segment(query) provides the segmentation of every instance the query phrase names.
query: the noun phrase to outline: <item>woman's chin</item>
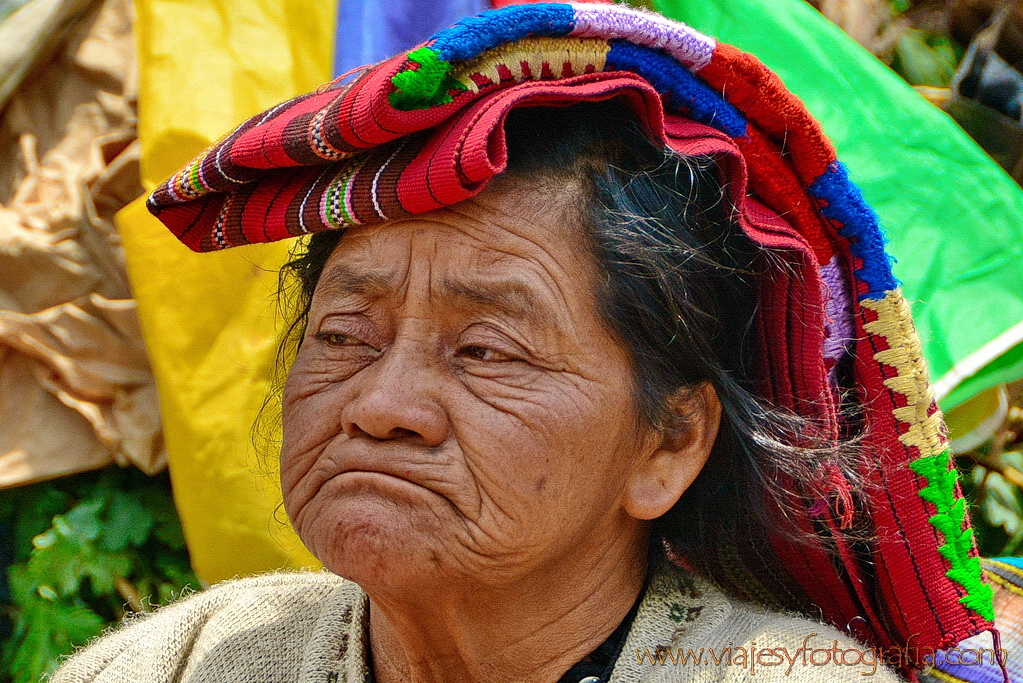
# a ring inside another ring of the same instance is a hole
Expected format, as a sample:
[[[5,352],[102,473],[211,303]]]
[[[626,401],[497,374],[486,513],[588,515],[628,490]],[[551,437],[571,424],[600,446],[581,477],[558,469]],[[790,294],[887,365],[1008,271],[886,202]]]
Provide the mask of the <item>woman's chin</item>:
[[[439,536],[452,528],[441,523],[431,506],[418,505],[410,501],[364,491],[357,494],[347,494],[330,502],[329,509],[312,516],[313,524],[323,524],[325,520],[334,520],[330,529],[321,529],[312,534],[301,533],[302,537],[324,539],[310,548],[327,569],[368,589],[378,586],[384,588],[403,588],[429,584],[432,578],[444,573],[440,558],[450,557],[450,545]],[[398,488],[406,488],[414,485],[403,482]]]

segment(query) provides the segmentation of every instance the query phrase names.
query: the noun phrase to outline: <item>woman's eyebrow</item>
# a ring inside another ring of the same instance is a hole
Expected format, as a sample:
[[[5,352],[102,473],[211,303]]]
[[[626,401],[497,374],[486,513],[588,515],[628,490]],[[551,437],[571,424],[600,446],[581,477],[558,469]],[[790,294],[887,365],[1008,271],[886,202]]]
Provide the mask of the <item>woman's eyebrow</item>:
[[[551,323],[554,317],[550,309],[533,288],[521,281],[512,279],[462,279],[449,277],[442,280],[441,291],[447,296],[473,306],[498,310],[514,317],[545,326]]]
[[[493,279],[446,277],[441,281],[439,290],[441,294],[459,304],[473,307],[497,310],[517,318],[542,326],[550,325],[554,317],[549,305],[545,303],[535,290],[525,283],[515,279]],[[316,289],[322,293],[336,296],[357,295],[373,299],[385,297],[399,286],[393,275],[380,272],[359,272],[345,265],[338,265],[323,273]]]
[[[363,272],[358,272],[344,265],[337,265],[323,273],[317,285],[317,291],[322,289],[325,293],[338,295],[351,294],[363,295],[375,298],[384,295],[395,288],[394,277],[383,273]]]

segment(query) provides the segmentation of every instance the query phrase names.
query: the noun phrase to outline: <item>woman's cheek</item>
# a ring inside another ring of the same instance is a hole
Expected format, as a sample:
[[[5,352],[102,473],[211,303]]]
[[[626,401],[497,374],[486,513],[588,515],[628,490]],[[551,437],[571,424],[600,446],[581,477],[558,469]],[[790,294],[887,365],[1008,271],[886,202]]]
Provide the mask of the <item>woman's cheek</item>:
[[[301,368],[296,364],[286,384],[282,407],[283,434],[280,461],[282,490],[285,497],[286,509],[293,519],[297,512],[294,508],[308,500],[322,482],[315,481],[316,465],[327,445],[334,439],[343,434],[341,418],[341,408],[343,404],[343,384],[325,378],[314,369]]]
[[[500,421],[511,419],[515,424],[530,427],[540,427],[566,409],[577,409],[578,397],[574,395],[573,384],[566,373],[554,371],[524,363],[495,363],[491,366],[460,368],[457,373],[457,378],[470,395],[497,413],[493,417]]]
[[[316,339],[307,339],[295,360],[288,378],[288,386],[294,381],[307,390],[315,390],[319,387],[345,381],[369,365],[377,358],[377,354],[355,353],[348,350],[329,347]]]
[[[599,453],[604,446],[601,436],[607,433],[606,414],[598,410],[593,396],[578,391],[579,385],[575,378],[539,375],[520,385],[493,382],[467,383],[474,390],[456,414],[455,424],[474,425],[471,429],[456,429],[456,435],[470,465],[480,479],[483,487],[506,487],[509,480],[526,484],[524,496],[555,496],[564,485],[563,479],[572,475],[570,468],[589,469],[587,458]],[[598,419],[598,413],[606,419]]]
[[[340,409],[346,400],[344,394],[347,380],[368,365],[367,361],[341,357],[332,357],[321,348],[302,348],[292,367],[285,385],[282,398],[282,417],[286,441],[290,431],[307,431],[311,423],[317,423],[326,430],[340,429]]]

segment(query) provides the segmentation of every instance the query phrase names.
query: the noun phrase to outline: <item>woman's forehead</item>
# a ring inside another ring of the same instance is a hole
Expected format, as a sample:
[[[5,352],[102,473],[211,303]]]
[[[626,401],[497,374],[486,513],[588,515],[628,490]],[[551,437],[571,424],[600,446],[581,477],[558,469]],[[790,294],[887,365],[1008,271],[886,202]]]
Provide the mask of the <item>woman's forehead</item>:
[[[477,198],[427,214],[380,225],[351,229],[344,235],[326,263],[316,289],[316,298],[353,295],[379,299],[404,290],[418,282],[451,300],[474,306],[486,306],[533,317],[542,315],[553,299],[574,300],[571,291],[591,295],[596,268],[589,243],[577,220],[565,219],[567,192],[548,193],[547,202],[533,197],[525,200],[504,189],[483,191]]]

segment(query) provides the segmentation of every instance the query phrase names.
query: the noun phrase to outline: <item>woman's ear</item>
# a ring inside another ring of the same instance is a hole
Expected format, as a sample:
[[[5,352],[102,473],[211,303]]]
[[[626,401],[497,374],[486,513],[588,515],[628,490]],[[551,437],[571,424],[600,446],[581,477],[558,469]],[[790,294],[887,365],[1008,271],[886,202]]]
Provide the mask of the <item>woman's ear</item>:
[[[680,389],[671,399],[671,410],[674,424],[658,434],[659,444],[644,460],[640,461],[627,482],[623,502],[626,512],[632,517],[643,520],[655,519],[668,511],[692,483],[705,465],[716,439],[721,419],[721,404],[713,387],[708,381],[696,386]]]

